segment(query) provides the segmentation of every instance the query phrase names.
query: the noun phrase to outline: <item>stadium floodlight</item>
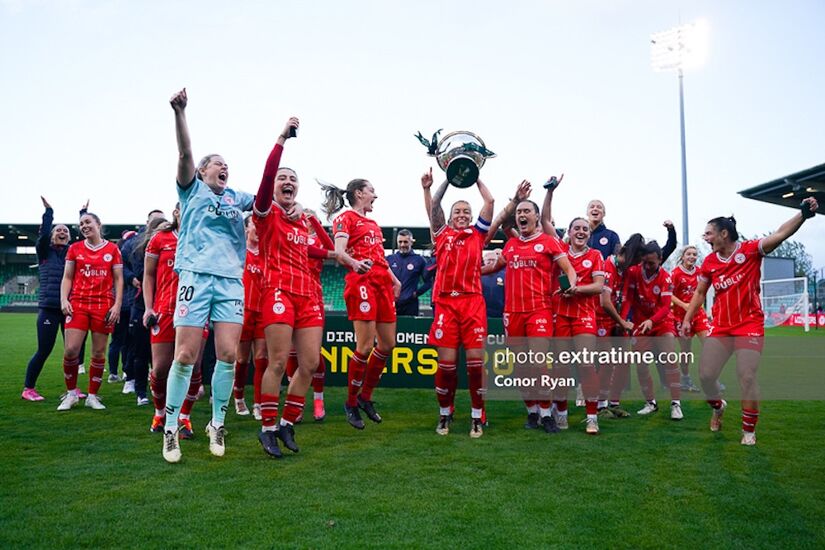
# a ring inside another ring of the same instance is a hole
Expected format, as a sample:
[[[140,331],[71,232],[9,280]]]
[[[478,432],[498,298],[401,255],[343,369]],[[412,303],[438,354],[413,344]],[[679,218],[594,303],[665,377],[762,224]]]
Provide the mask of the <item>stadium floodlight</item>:
[[[696,69],[703,65],[708,53],[709,26],[706,20],[700,19],[693,22],[651,35],[651,65],[656,72],[676,71],[678,75],[679,91],[681,148],[682,190],[682,207],[683,225],[682,244],[686,246],[689,242],[688,209],[684,107],[683,76],[684,70]]]

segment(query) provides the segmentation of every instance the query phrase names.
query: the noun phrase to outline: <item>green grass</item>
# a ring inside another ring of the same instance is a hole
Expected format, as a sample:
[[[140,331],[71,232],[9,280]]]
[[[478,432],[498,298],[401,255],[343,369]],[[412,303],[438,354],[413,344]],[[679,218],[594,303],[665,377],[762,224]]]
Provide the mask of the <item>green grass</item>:
[[[762,408],[757,448],[739,446],[737,403],[732,404],[724,431],[714,435],[707,430],[708,410],[702,402],[685,402],[685,421],[673,424],[665,415],[602,422],[602,435],[594,438],[583,434],[581,409],[573,409],[570,431],[554,436],[523,430],[523,407],[510,401],[489,403],[490,426],[480,441],[468,438],[467,392],[460,393],[455,431],[445,438],[435,435],[435,399],[432,391],[400,389],[376,392],[386,422],[358,433],[347,425],[340,410],[344,392],[337,387],[327,390],[328,418],[324,424],[305,423],[296,429],[301,452],[276,461],[264,457],[256,438],[256,422],[229,414],[226,458],[210,457],[202,430],[209,417],[208,402],[196,403],[193,418],[198,439],[183,443],[184,462],[173,466],[162,462],[159,436],[148,433],[151,410],[135,408],[134,397],[119,394],[120,385],[104,384],[101,394],[108,408],[99,412],[81,407],[60,415],[55,409],[62,387],[60,341],[37,386],[48,401],[30,404],[19,399],[25,367],[35,343],[34,315],[0,314],[2,349],[0,353],[0,442],[0,547],[387,547],[657,547],[715,546],[751,548],[782,544],[812,548],[825,546],[825,453],[822,449],[825,406],[822,402],[766,402]]]

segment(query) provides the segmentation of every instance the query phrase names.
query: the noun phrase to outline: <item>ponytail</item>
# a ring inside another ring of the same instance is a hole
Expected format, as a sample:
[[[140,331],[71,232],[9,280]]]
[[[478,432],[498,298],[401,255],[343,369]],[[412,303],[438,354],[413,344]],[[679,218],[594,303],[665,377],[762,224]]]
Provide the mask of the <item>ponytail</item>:
[[[363,189],[368,185],[368,180],[358,178],[350,181],[345,190],[331,184],[323,183],[318,180],[316,180],[320,186],[324,195],[324,199],[321,208],[328,220],[337,212],[345,206],[344,198],[353,207],[355,200],[355,192]]]
[[[731,215],[730,217],[718,217],[710,220],[708,223],[714,226],[720,233],[727,230],[729,239],[734,242],[739,240],[739,235],[736,226],[736,219]]]

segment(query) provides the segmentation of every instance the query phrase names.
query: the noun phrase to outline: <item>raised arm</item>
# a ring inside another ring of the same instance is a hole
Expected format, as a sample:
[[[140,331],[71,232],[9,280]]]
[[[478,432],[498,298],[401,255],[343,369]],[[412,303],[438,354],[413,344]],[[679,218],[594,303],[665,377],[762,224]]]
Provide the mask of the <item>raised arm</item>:
[[[431,231],[434,235],[440,232],[442,228],[446,225],[445,216],[441,203],[444,195],[450,182],[446,179],[438,188],[432,200],[432,203],[430,217],[430,225]]]
[[[554,236],[557,235],[554,227],[552,223],[552,203],[553,195],[555,190],[564,178],[564,174],[562,174],[560,178],[551,177],[544,185],[546,191],[541,213],[541,226],[544,233]]]
[[[433,183],[432,168],[430,168],[429,171],[424,173],[421,177],[421,183],[423,191],[425,208],[428,219],[429,221],[431,219],[432,203],[432,199],[431,188]]]
[[[259,216],[264,216],[270,212],[274,194],[274,185],[282,154],[285,142],[291,135],[293,129],[297,130],[299,126],[299,122],[297,118],[291,117],[287,122],[267,159],[259,188],[255,200],[254,213]]]
[[[483,183],[481,179],[477,179],[477,186],[483,200],[483,205],[479,213],[479,218],[489,223],[491,222],[494,210],[494,198],[488,187]]]
[[[494,237],[500,227],[505,223],[508,218],[512,216],[518,203],[528,198],[531,192],[531,185],[527,180],[523,180],[517,187],[515,195],[499,214],[492,223],[489,231],[485,240],[485,244],[489,243]],[[510,236],[505,235],[505,240]]]
[[[170,103],[174,112],[175,120],[176,137],[179,155],[176,179],[179,186],[184,189],[188,188],[193,181],[195,174],[195,168],[188,126],[185,114],[185,109],[188,101],[186,89],[185,88],[172,96]]]
[[[51,233],[53,221],[53,209],[46,199],[41,196],[41,199],[45,209],[44,211],[36,245],[36,252],[39,260],[42,261],[46,259],[51,242]]]
[[[797,232],[807,218],[800,212],[781,225],[776,231],[762,239],[761,244],[762,252],[766,255],[774,251],[783,242]],[[811,215],[807,217],[812,217],[818,208],[818,203],[814,197],[809,197],[803,200],[803,203],[807,203]]]
[[[662,264],[666,261],[671,254],[675,251],[677,243],[677,239],[675,227],[671,220],[664,220],[663,225],[667,231],[667,240],[665,245],[662,250]],[[687,243],[683,244],[687,246]]]

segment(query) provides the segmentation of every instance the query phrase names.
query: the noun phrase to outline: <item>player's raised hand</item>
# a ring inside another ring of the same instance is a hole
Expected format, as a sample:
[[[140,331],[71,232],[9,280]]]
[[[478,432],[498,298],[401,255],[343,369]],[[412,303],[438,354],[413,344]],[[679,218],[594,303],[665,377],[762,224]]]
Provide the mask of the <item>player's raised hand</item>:
[[[186,88],[184,88],[173,95],[170,100],[170,104],[176,113],[184,111],[187,105],[188,100],[187,95]]]
[[[296,117],[290,117],[287,122],[281,134],[284,140],[288,139],[292,137],[297,137],[297,131],[299,127],[299,119]]]
[[[81,208],[81,212],[85,212],[89,210],[88,209],[90,201],[88,198],[87,201],[83,204]]]
[[[46,199],[42,196],[41,195],[41,200],[44,207],[48,209],[52,208],[52,207]]]
[[[674,223],[670,220],[668,219],[663,222],[663,226],[667,228],[667,229],[671,229],[675,228],[675,227]]]
[[[805,205],[807,204],[807,211],[811,213],[806,217],[812,217],[818,209],[818,201],[813,197],[808,197],[802,200],[802,204]],[[805,214],[803,210],[803,215]]]
[[[525,200],[530,197],[531,191],[531,183],[527,180],[523,180],[518,186],[516,192],[515,198],[519,201]]]
[[[425,172],[421,177],[421,184],[423,189],[430,189],[434,183],[432,172],[432,168],[430,167],[428,172]]]

